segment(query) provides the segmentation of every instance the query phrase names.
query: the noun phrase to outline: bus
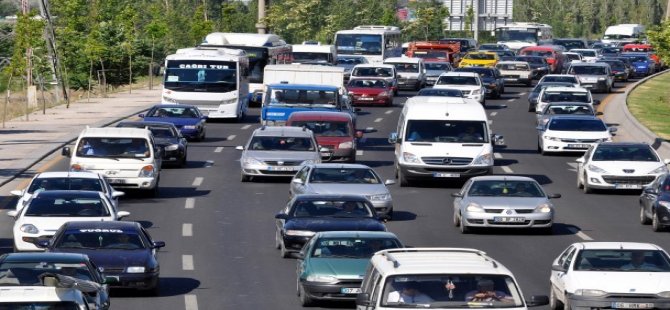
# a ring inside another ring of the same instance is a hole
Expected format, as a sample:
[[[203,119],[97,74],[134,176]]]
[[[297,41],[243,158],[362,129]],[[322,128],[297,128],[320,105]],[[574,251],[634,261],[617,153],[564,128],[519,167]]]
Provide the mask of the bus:
[[[493,34],[496,39],[498,44],[503,44],[508,46],[512,50],[517,51],[528,46],[537,46],[541,41],[553,39],[552,26],[545,24],[520,22],[516,22],[505,25],[501,25],[496,27]]]
[[[162,96],[161,103],[166,104],[189,104],[197,106],[200,110],[210,118],[227,118],[241,120],[246,114],[248,105],[249,61],[244,51],[224,48],[196,47],[179,49],[175,54],[166,56]]]
[[[370,25],[366,26],[358,26],[351,30],[343,30],[336,32],[335,37],[336,52],[340,56],[362,55],[367,59],[369,63],[382,63],[384,59],[391,57],[400,57],[402,53],[401,32],[399,28],[394,26],[379,26]]]
[[[306,64],[329,65],[337,65],[337,54],[333,45],[323,45],[319,43],[315,44],[302,42],[304,43],[300,45],[292,45],[292,63]]]
[[[244,50],[249,60],[249,101],[260,104],[262,98],[263,80],[264,69],[266,65],[277,64],[289,64],[293,61],[291,56],[292,50],[291,45],[287,44],[282,38],[274,34],[233,33],[227,33],[215,32],[207,35],[204,41],[200,46],[220,47]]]

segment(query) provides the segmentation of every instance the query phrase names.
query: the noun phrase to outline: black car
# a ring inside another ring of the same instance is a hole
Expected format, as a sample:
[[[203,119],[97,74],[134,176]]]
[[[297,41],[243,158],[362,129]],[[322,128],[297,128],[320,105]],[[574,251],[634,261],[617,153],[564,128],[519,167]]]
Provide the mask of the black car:
[[[614,74],[614,77],[615,81],[620,81],[627,82],[629,78],[629,72],[626,67],[624,62],[617,60],[600,59],[595,62],[602,63],[606,63],[610,65],[612,73]]]
[[[275,245],[280,251],[281,257],[286,258],[300,251],[304,244],[308,242],[315,233],[323,231],[386,231],[386,227],[377,215],[371,202],[362,196],[352,195],[324,195],[304,194],[294,196],[276,216],[276,228]]]
[[[498,69],[494,68],[484,67],[465,67],[461,68],[458,68],[453,71],[458,72],[471,72],[478,73],[482,82],[486,88],[486,96],[494,98],[500,98],[503,93],[505,88],[504,81],[503,77]]]
[[[574,87],[574,84],[570,83],[560,82],[543,82],[539,83],[529,92],[528,97],[529,104],[528,109],[529,112],[535,112],[538,99],[540,93],[544,88],[552,86],[561,87]]]
[[[28,286],[41,285],[40,276],[46,273],[63,275],[73,277],[77,279],[96,283],[94,292],[88,292],[84,294],[87,301],[90,304],[100,305],[100,309],[109,309],[110,305],[109,290],[106,283],[115,281],[112,279],[106,279],[104,275],[100,273],[95,264],[91,261],[87,255],[70,253],[36,253],[27,252],[25,253],[11,253],[0,256],[0,286],[6,285],[19,286]]]
[[[600,55],[603,57],[618,57],[622,52],[623,48],[621,47],[603,47],[600,51]]]
[[[464,97],[461,90],[457,89],[439,88],[424,88],[420,90],[419,90],[416,96],[429,96],[450,97]]]
[[[538,79],[550,72],[550,66],[547,62],[545,58],[541,56],[516,56],[513,61],[521,61],[528,62],[532,70],[535,74],[533,76]]]
[[[639,199],[640,209],[640,220],[641,224],[646,225],[651,224],[653,231],[657,232],[665,230],[670,224],[670,177],[667,173],[657,178],[655,182],[644,188],[644,189]]]
[[[188,142],[181,134],[179,130],[172,123],[140,121],[124,121],[117,124],[117,127],[148,128],[151,132],[155,140],[156,145],[163,150],[163,164],[170,164],[182,167],[186,166],[187,160]]]
[[[68,222],[62,225],[50,241],[40,241],[41,246],[46,248],[48,252],[86,254],[96,266],[102,270],[106,277],[112,278],[117,281],[109,284],[113,287],[145,290],[157,296],[159,290],[159,281],[160,267],[156,255],[156,250],[165,246],[163,241],[153,241],[147,231],[138,222],[116,221],[83,221],[81,222]]]
[[[500,59],[500,61],[512,61],[515,59],[516,55],[513,51],[509,50],[496,50],[495,52],[497,53]]]
[[[586,42],[582,39],[576,38],[559,38],[557,39],[553,39],[552,41],[553,45],[557,45],[562,46],[567,50],[574,49],[583,49],[587,48]]]

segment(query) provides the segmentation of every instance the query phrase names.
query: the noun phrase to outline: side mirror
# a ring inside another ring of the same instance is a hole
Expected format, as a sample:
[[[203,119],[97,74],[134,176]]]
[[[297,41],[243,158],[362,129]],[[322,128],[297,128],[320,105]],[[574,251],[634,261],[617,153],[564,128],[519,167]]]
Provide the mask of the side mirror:
[[[531,307],[541,306],[550,304],[549,303],[549,297],[545,295],[532,295],[530,301],[526,301],[527,305]]]
[[[302,260],[306,257],[305,256],[303,252],[296,252],[298,253],[293,253],[292,256],[297,259]]]
[[[138,117],[143,118],[145,117],[145,114],[138,114]]]
[[[121,219],[130,215],[130,212],[126,211],[118,211],[117,214],[117,218],[120,219]]]
[[[554,199],[561,198],[562,196],[561,194],[556,193],[548,195],[549,200],[550,199]]]
[[[245,150],[244,149],[244,147],[242,146],[236,146],[235,149],[241,151]]]
[[[555,271],[561,272],[565,272],[567,271],[563,266],[559,265],[552,265],[552,270]]]
[[[362,306],[366,307],[370,306],[371,302],[370,301],[370,294],[368,293],[359,293],[356,298],[356,302],[355,300],[357,306]]]
[[[396,181],[394,180],[388,179],[383,183],[386,185],[392,185],[396,184]]]
[[[584,163],[585,161],[585,159],[583,158],[579,158],[575,160],[575,162],[580,163]]]
[[[493,137],[493,141],[495,146],[505,146],[505,141],[503,136],[502,135],[498,135],[494,134]]]
[[[39,240],[36,245],[37,247],[42,248],[48,248],[48,247],[50,243],[50,241],[48,240]]]
[[[663,161],[666,165],[670,164],[670,159],[664,159],[664,161]]]
[[[363,137],[364,133],[363,131],[356,131],[355,135],[356,136],[354,137],[359,139]]]
[[[596,99],[594,100],[593,101],[593,105],[598,105],[602,102],[600,100]]]
[[[125,192],[118,191],[114,191],[112,194],[112,198],[117,198],[125,195]]]
[[[207,120],[208,118],[208,116],[206,115],[204,115],[202,116],[201,117],[202,120]]]
[[[288,215],[284,213],[277,213],[275,216],[276,219],[287,219],[288,217]]]
[[[463,197],[463,195],[461,193],[457,192],[453,193],[451,193],[451,196],[454,197]]]
[[[388,142],[392,144],[398,143],[400,142],[398,138],[398,134],[395,132],[393,132],[389,135]]]
[[[71,156],[71,149],[68,147],[63,147],[62,152],[61,151],[62,156],[69,157]]]
[[[21,197],[22,195],[23,197],[23,190],[13,190],[9,193],[15,196]]]
[[[643,191],[644,193],[648,194],[657,195],[658,193],[654,188],[650,187],[645,187]]]
[[[617,132],[618,128],[616,127],[609,127],[608,130],[611,134],[612,133]]]
[[[291,180],[292,183],[297,184],[303,184],[304,182],[299,178],[295,178]]]
[[[155,248],[162,248],[166,246],[164,245],[166,245],[164,241],[154,241],[152,247]]]
[[[7,214],[7,216],[11,217],[16,218],[18,214],[18,211],[12,210],[13,211],[9,211],[5,214]]]

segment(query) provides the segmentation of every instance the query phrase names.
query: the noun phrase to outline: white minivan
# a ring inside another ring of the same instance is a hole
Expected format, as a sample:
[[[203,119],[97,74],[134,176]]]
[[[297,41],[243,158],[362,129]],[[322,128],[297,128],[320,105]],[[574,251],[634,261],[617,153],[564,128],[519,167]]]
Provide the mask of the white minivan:
[[[72,151],[68,146],[63,148],[62,155],[71,158],[69,171],[89,171],[98,173],[104,176],[114,188],[146,190],[152,197],[158,195],[158,188],[162,154],[162,150],[156,147],[153,136],[148,129],[140,128],[130,128],[108,127],[106,128],[86,128],[80,134]]]
[[[384,64],[394,65],[397,73],[398,89],[409,89],[417,91],[426,86],[426,72],[427,74],[423,58],[393,57],[394,58],[388,58],[384,60]]]
[[[389,143],[395,144],[395,172],[401,187],[409,186],[411,180],[422,179],[460,179],[474,176],[491,174],[494,165],[493,150],[493,144],[500,145],[504,144],[502,137],[491,134],[487,116],[483,107],[478,104],[473,104],[466,101],[455,102],[447,97],[415,97],[407,100],[399,117],[396,131],[390,134]]]

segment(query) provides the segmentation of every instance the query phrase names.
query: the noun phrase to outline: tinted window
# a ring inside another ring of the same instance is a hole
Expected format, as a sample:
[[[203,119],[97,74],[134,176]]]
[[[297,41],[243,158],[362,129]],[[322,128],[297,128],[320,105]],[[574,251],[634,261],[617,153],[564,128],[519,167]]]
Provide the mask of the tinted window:
[[[519,197],[546,197],[536,182],[528,181],[483,180],[481,181],[475,181],[470,188],[468,192],[468,196],[496,196]]]
[[[426,63],[425,66],[427,70],[439,70],[448,71],[449,69],[449,65],[445,63]]]
[[[305,137],[284,137],[262,136],[254,136],[249,145],[249,150],[262,151],[314,151],[315,147],[312,142],[312,139]]]
[[[345,122],[331,121],[292,121],[290,126],[301,127],[306,127],[311,130],[312,130],[315,135],[320,136],[343,137],[350,136],[349,123]]]
[[[134,231],[126,231],[118,229],[80,229],[78,230],[70,230],[61,235],[54,247],[57,248],[80,248],[103,249],[120,249],[129,250],[146,248],[147,246],[142,237]]]
[[[578,83],[575,77],[573,76],[546,76],[542,78],[542,82],[564,82],[571,83],[575,84]]]
[[[415,63],[388,63],[386,64],[394,65],[396,69],[397,72],[415,73],[419,71],[419,64]]]
[[[320,238],[315,243],[312,252],[310,253],[313,258],[370,258],[375,253],[382,250],[396,248],[401,246],[398,240],[389,238]]]
[[[495,56],[493,54],[479,53],[474,53],[470,54],[466,54],[463,59],[480,60],[495,60]]]
[[[593,161],[646,161],[650,162],[659,161],[658,157],[654,154],[648,146],[618,146],[602,145],[597,147],[592,158]]]
[[[545,109],[545,114],[555,115],[572,114],[588,115],[592,115],[595,113],[591,107],[584,105],[550,105]]]
[[[633,272],[670,272],[670,262],[666,254],[657,250],[635,250],[613,249],[611,250],[582,250],[578,255],[574,267],[575,270],[589,271],[610,271]]]
[[[110,216],[109,211],[104,203],[101,199],[97,198],[51,198],[37,197],[31,200],[24,215],[26,216],[49,217],[95,217]]]
[[[445,142],[468,143],[483,143],[488,142],[487,123],[480,121],[453,121],[431,120],[409,120],[407,126],[405,140],[411,142]]]
[[[337,59],[337,63],[343,65],[350,65],[363,64],[368,63],[366,59],[361,57],[338,57]]]
[[[310,175],[310,183],[347,183],[370,184],[381,184],[381,180],[377,177],[371,169],[359,168],[315,168]]]
[[[383,80],[376,80],[358,79],[354,79],[356,80],[351,80],[347,86],[349,87],[368,88],[386,88],[387,86],[387,82]]]
[[[475,85],[475,86],[479,85],[477,78],[472,76],[440,76],[437,81],[435,85]]]
[[[553,52],[549,51],[527,50],[523,51],[520,53],[524,55],[534,56],[549,57],[553,57]]]
[[[607,129],[606,125],[602,121],[598,120],[588,120],[566,119],[552,119],[548,126],[549,130],[560,131],[584,131],[593,132],[602,131],[606,131]]]
[[[391,68],[375,67],[366,67],[362,68],[356,68],[352,71],[351,75],[353,76],[370,77],[372,76],[377,77],[393,77],[393,72]]]
[[[330,200],[297,200],[294,205],[290,214],[294,217],[372,217],[371,207],[364,202],[360,201]]]
[[[302,90],[284,89],[272,89],[269,93],[269,105],[293,106],[316,105],[327,105],[331,106],[337,103],[337,95],[335,91]]]
[[[36,178],[30,185],[27,192],[33,194],[35,191],[48,190],[79,190],[96,191],[103,192],[103,185],[99,178],[71,178],[65,177],[63,178]]]
[[[584,75],[606,75],[607,71],[606,67],[600,66],[575,66],[570,68],[569,74]]]

